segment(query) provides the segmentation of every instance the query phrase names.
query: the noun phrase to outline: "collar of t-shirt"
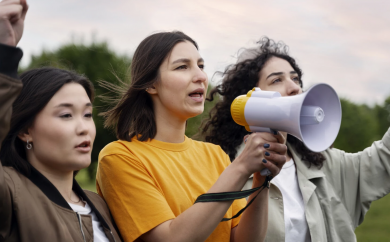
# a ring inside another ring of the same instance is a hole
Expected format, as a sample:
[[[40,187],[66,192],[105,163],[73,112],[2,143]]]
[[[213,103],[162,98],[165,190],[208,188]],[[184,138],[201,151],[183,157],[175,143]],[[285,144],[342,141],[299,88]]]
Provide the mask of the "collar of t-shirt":
[[[90,215],[92,216],[92,220],[93,232],[94,240],[92,241],[99,242],[107,242],[109,241],[107,237],[104,232],[99,220],[98,219],[96,215],[92,210],[88,203],[85,203],[85,207],[69,203],[70,207],[74,210],[73,211],[83,215]]]
[[[270,182],[278,187],[282,194],[283,200],[284,213],[285,229],[285,241],[306,242],[311,241],[310,234],[307,223],[305,215],[305,209],[301,191],[299,187],[297,176],[296,169],[293,159],[292,159],[285,163],[280,172],[280,173]]]

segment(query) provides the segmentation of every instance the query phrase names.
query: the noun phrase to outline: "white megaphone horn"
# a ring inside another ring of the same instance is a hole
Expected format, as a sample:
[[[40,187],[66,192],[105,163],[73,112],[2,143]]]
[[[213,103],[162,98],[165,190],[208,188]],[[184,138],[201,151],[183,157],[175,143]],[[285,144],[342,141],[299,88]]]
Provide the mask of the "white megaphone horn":
[[[231,114],[235,122],[240,125],[245,126],[246,130],[250,132],[271,132],[271,129],[286,132],[301,140],[307,148],[315,152],[320,152],[325,150],[331,146],[337,137],[340,127],[342,114],[340,101],[334,89],[330,86],[326,84],[318,84],[313,86],[305,92],[301,94],[293,96],[281,97],[280,92],[267,91],[263,91],[259,88],[254,88],[245,95],[238,96],[233,102],[231,106]],[[269,175],[268,169],[264,169],[261,173],[263,175]]]

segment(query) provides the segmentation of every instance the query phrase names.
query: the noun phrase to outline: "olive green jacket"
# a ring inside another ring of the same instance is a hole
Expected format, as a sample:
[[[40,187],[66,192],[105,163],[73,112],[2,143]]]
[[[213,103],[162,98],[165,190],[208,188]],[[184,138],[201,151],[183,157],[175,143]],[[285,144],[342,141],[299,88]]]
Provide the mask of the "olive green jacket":
[[[93,242],[93,234],[92,217],[89,215],[82,215],[73,211],[69,205],[51,182],[38,171],[32,167],[31,174],[27,177],[17,171],[11,167],[4,167],[0,163],[0,242],[5,241],[14,242],[36,242],[59,242],[84,241]],[[22,88],[22,82],[11,77],[16,76],[17,65],[22,55],[20,54],[14,58],[13,54],[18,52],[16,48],[0,45],[0,146],[9,130],[12,113],[12,104],[16,99]],[[96,215],[109,241],[114,242],[119,242],[121,239],[106,203],[98,194],[84,190],[83,191],[74,179],[73,184],[73,190],[89,204],[92,210]],[[14,60],[12,64],[12,57]]]
[[[355,228],[362,223],[372,201],[379,199],[390,192],[390,128],[381,140],[374,142],[371,147],[367,147],[364,151],[352,154],[333,148],[323,152],[326,159],[322,168],[320,169],[313,165],[309,168],[308,163],[303,161],[293,148],[287,144],[296,165],[298,181],[304,201],[306,217],[312,241],[328,242],[336,242],[343,241],[347,242],[356,241]],[[276,186],[271,183],[269,197],[269,219],[266,241],[279,242],[285,242],[284,210],[282,194]],[[251,178],[245,186],[251,188]]]

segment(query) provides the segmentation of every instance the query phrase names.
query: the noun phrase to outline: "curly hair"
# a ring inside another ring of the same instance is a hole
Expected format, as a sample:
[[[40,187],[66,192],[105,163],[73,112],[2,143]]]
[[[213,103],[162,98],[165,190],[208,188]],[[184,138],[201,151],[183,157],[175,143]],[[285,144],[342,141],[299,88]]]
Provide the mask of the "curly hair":
[[[219,94],[222,98],[214,107],[210,112],[208,119],[203,121],[200,133],[204,136],[206,141],[219,145],[229,156],[232,162],[237,154],[237,148],[243,142],[243,137],[249,133],[244,127],[236,124],[232,118],[230,111],[231,104],[237,96],[245,94],[254,87],[257,86],[260,78],[259,73],[270,58],[275,57],[286,60],[298,74],[300,82],[300,86],[303,87],[302,80],[302,71],[299,67],[296,62],[288,53],[288,46],[281,42],[276,42],[264,36],[257,44],[259,44],[259,48],[247,49],[240,55],[236,64],[228,66],[222,74],[223,78],[222,83],[213,88],[210,93],[206,101],[213,101],[215,96]],[[287,140],[290,145],[292,145],[301,156],[302,160],[309,161],[309,166],[313,164],[318,167],[322,167],[325,157],[320,153],[313,152],[306,147],[303,143],[292,135],[288,135]]]

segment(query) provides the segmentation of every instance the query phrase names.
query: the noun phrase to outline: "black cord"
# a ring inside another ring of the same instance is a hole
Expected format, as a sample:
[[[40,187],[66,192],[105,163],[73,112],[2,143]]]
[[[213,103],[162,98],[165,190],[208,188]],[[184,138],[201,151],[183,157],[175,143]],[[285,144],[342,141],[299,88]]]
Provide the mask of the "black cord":
[[[244,198],[257,191],[259,191],[258,192],[255,197],[250,200],[245,207],[241,209],[238,213],[231,218],[223,218],[221,222],[228,221],[232,219],[236,218],[242,214],[253,202],[257,197],[265,188],[269,188],[269,184],[272,179],[272,176],[267,176],[264,183],[261,186],[248,190],[233,192],[211,193],[206,193],[199,196],[196,200],[194,204],[200,202],[213,202],[230,201],[239,199]]]

